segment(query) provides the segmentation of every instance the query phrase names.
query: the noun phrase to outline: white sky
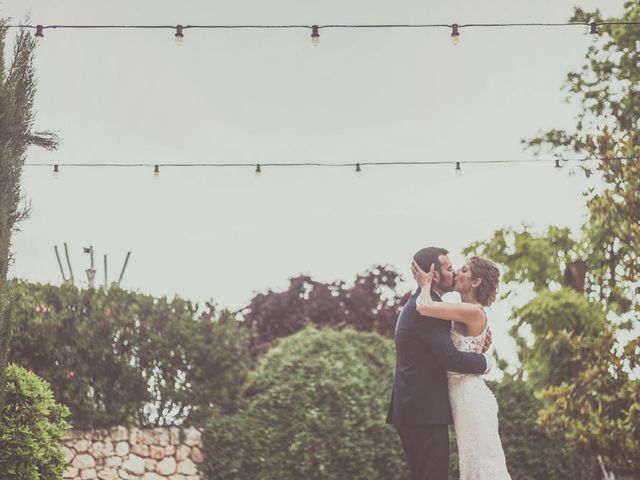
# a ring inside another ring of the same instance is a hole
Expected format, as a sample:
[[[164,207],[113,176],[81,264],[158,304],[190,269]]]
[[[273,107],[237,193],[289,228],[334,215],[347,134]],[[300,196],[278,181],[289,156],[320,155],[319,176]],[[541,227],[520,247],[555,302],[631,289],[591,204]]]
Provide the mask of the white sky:
[[[571,128],[574,114],[560,90],[567,72],[581,65],[589,40],[581,26],[568,28],[461,29],[461,45],[452,46],[449,30],[321,30],[321,45],[313,48],[307,30],[185,30],[185,44],[176,47],[171,30],[47,30],[37,53],[37,128],[56,130],[64,141],[58,151],[30,150],[28,163],[200,163],[339,162],[507,160],[533,158],[532,152],[523,152],[520,141],[550,127]],[[461,249],[470,242],[486,238],[497,228],[527,223],[542,231],[551,223],[577,229],[585,219],[582,192],[588,184],[582,175],[554,174],[553,164],[463,165],[463,175],[455,176],[453,166],[367,167],[358,175],[350,168],[265,168],[260,178],[250,169],[164,169],[156,180],[149,169],[64,169],[55,181],[50,168],[27,167],[24,176],[24,192],[32,204],[32,215],[14,239],[15,262],[9,274],[32,281],[58,283],[62,280],[52,247],[68,242],[76,279],[82,280],[89,261],[81,247],[95,245],[98,281],[103,282],[102,255],[108,253],[110,281],[118,276],[127,251],[133,252],[122,286],[154,295],[178,295],[198,301],[211,298],[221,306],[236,309],[246,305],[255,292],[286,287],[289,278],[305,272],[322,281],[347,280],[375,264],[388,264],[410,279],[409,259],[417,249],[431,244],[450,248],[454,265],[462,264]],[[437,1],[325,0],[321,2],[243,0],[172,2],[167,1],[1,0],[0,15],[18,22],[30,14],[32,24],[258,24],[567,22],[574,5],[602,9],[605,15],[620,15],[623,2],[544,0]],[[512,359],[516,348],[507,333],[508,305],[495,305],[492,321],[496,348]]]

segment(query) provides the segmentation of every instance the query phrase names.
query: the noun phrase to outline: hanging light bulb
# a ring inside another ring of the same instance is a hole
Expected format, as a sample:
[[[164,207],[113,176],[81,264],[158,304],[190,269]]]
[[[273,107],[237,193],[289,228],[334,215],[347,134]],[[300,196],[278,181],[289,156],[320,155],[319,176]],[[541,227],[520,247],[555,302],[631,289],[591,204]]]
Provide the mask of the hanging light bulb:
[[[313,45],[315,46],[319,45],[320,40],[319,29],[318,25],[313,25],[312,28],[311,40]]]
[[[153,174],[155,178],[158,178],[160,173],[159,169],[159,165],[155,165]]]
[[[260,163],[259,165],[258,163],[256,166],[256,172],[255,170],[256,175],[258,175],[262,172],[261,167]]]
[[[458,45],[460,41],[460,37],[459,28],[458,24],[454,24],[453,23],[452,28],[451,38],[453,45]]]
[[[559,174],[561,170],[561,166],[560,161],[561,160],[557,159],[555,161],[555,169],[554,169],[556,174]]]
[[[36,27],[35,40],[37,45],[39,45],[40,44],[43,37],[44,37],[43,30],[43,26],[41,25],[37,25]]]
[[[58,164],[54,164],[53,175],[54,173],[54,178],[57,179],[59,178],[59,166]]]
[[[594,21],[589,24],[590,26],[590,32],[588,32],[592,35],[597,35],[598,33],[597,26],[597,22]]]
[[[460,176],[461,174],[461,164],[460,162],[456,162],[456,166],[455,171],[456,175]]]
[[[360,163],[356,163],[356,172],[361,172],[362,170],[361,171],[361,167]]]
[[[175,41],[177,45],[182,45],[183,41],[184,41],[183,26],[181,25],[176,25]]]

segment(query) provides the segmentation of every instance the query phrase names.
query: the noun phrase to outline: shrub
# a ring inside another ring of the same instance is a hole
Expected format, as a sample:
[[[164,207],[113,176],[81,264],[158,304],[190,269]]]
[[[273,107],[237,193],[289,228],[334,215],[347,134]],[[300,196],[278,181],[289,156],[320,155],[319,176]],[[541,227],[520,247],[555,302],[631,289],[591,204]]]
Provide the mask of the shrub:
[[[496,396],[499,406],[499,419],[500,435],[506,458],[507,464],[512,480],[572,480],[576,479],[587,480],[601,478],[594,473],[592,460],[571,452],[563,439],[549,437],[537,422],[537,412],[543,407],[543,403],[535,397],[532,386],[522,381],[508,379],[500,383],[487,382]],[[451,454],[450,461],[450,479],[458,479],[458,460],[454,435],[450,435]]]
[[[233,316],[226,312],[217,312],[211,304],[201,313],[198,306],[177,297],[170,301],[116,288],[80,290],[72,285],[54,286],[12,281],[9,314],[15,327],[10,357],[12,361],[31,369],[50,383],[56,399],[71,409],[71,421],[76,428],[101,428],[116,425],[164,425],[199,422],[208,417],[214,407],[230,413],[250,365],[244,329],[239,328]]]
[[[52,392],[46,382],[21,367],[11,364],[6,369],[6,403],[0,419],[0,470],[2,477],[14,480],[57,480],[61,478],[65,467],[64,459],[59,444],[60,438],[68,427],[64,419],[69,413],[68,409],[54,401]]]
[[[359,333],[352,330],[337,331],[308,329],[281,340],[261,360],[247,383],[236,416],[214,416],[205,429],[204,440],[206,458],[203,467],[208,479],[231,479],[294,480],[334,479],[399,480],[409,478],[397,433],[384,423],[392,385],[395,358],[392,342],[372,333]]]

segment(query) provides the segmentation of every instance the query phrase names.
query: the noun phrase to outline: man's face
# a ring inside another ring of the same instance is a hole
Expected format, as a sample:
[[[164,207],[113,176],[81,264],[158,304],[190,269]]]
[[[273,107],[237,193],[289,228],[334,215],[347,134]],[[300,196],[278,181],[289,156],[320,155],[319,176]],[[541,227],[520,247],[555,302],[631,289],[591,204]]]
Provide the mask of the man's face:
[[[454,276],[455,278],[453,267],[447,255],[440,255],[438,258],[440,265],[440,269],[435,269],[434,276],[434,283],[437,279],[439,290],[443,293],[452,292],[454,285]]]

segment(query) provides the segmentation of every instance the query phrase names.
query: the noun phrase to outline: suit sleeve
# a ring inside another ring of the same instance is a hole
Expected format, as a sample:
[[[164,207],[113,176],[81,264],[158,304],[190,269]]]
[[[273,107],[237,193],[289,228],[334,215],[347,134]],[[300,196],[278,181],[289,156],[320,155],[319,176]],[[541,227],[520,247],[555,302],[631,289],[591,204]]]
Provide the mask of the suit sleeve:
[[[422,341],[430,350],[439,362],[446,370],[460,373],[475,374],[483,374],[487,368],[487,361],[483,354],[463,352],[458,351],[453,344],[448,329],[442,329],[441,321],[435,319],[423,318],[417,321],[416,330]]]

